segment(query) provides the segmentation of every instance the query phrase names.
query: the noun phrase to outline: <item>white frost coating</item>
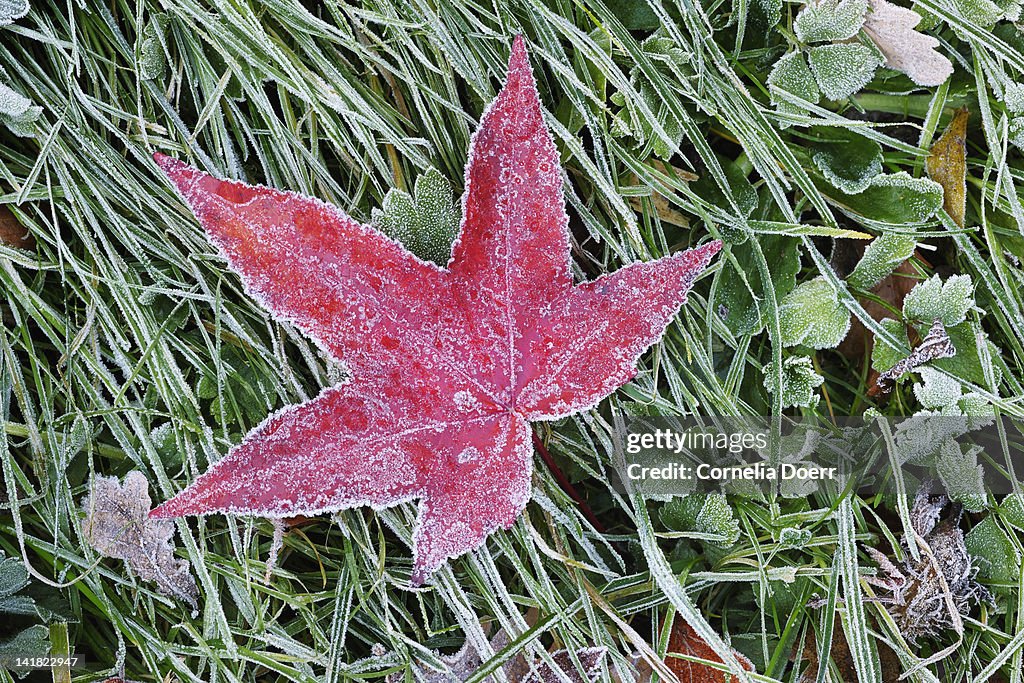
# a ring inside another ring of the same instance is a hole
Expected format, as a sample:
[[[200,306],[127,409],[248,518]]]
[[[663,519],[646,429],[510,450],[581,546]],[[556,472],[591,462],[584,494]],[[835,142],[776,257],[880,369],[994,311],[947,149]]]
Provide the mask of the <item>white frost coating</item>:
[[[921,16],[911,10],[893,4],[885,0],[870,0],[870,8],[862,28],[886,58],[885,66],[903,72],[915,83],[922,86],[939,86],[953,73],[953,63],[935,49],[941,44],[936,39],[913,30],[921,20]]]
[[[274,413],[181,494],[152,511],[156,517],[219,513],[282,517],[308,515],[366,505],[379,509],[415,498],[421,503],[414,536],[414,583],[420,583],[447,560],[480,545],[491,531],[511,526],[529,500],[532,465],[531,419],[554,419],[591,406],[633,377],[638,356],[659,339],[685,300],[687,291],[721,246],[717,241],[652,263],[638,263],[589,283],[573,287],[562,175],[554,142],[547,130],[521,37],[514,43],[507,82],[474,134],[462,203],[464,216],[448,269],[422,261],[394,241],[321,202],[295,194],[218,180],[158,154],[157,159],[252,296],[278,319],[295,323],[335,360],[343,361],[353,374],[349,383],[325,390],[313,400]]]
[[[29,0],[0,0],[0,26],[10,25],[14,21],[23,17],[27,14],[30,8]]]

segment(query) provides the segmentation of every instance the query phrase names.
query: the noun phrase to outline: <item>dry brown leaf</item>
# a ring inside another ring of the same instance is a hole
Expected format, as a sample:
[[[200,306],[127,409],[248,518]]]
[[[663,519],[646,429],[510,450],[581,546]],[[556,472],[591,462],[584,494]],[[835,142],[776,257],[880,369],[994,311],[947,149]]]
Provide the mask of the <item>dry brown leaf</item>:
[[[853,682],[858,681],[854,659],[844,632],[841,620],[837,620],[834,625],[831,648],[829,653],[831,661],[839,672],[839,680]],[[813,683],[816,679],[820,660],[815,631],[808,628],[801,659],[808,664],[797,683]],[[882,682],[898,681],[902,671],[899,659],[893,651],[881,641],[876,641],[881,666]]]
[[[705,642],[683,618],[677,615],[673,623],[667,650],[668,655],[679,654],[719,663],[724,663],[711,647]],[[666,656],[665,663],[675,674],[681,683],[727,683],[735,679],[733,675],[702,663],[689,661],[678,657]],[[744,670],[754,672],[754,667],[750,660],[734,649],[733,654]]]
[[[909,9],[903,8],[883,0],[870,0],[869,11],[862,27],[886,58],[886,66],[904,73],[917,84],[923,86],[939,86],[953,73],[953,63],[934,49],[939,46],[939,41],[932,37],[915,31],[914,27],[920,22],[921,16]]]
[[[36,244],[34,237],[23,227],[8,207],[0,205],[0,244],[21,249],[31,250],[35,248]]]
[[[90,492],[80,503],[86,517],[82,527],[86,539],[101,555],[124,560],[140,579],[155,582],[162,593],[180,598],[195,608],[197,604],[198,590],[187,561],[174,556],[173,538],[175,527],[173,520],[150,519],[148,515],[151,505],[147,480],[143,472],[133,471],[127,474],[122,485],[116,477],[94,476],[91,483]]]
[[[891,615],[905,638],[914,645],[918,639],[936,636],[946,629],[963,630],[961,616],[968,612],[972,603],[991,602],[991,597],[987,590],[974,579],[977,571],[967,550],[963,533],[959,526],[961,510],[958,505],[953,505],[951,515],[942,516],[950,501],[944,494],[932,495],[930,482],[924,482],[918,492],[910,513],[911,525],[921,557],[915,561],[907,551],[900,567],[876,548],[866,547],[866,551],[879,565],[879,575],[865,579],[882,590],[878,600]],[[905,538],[903,544],[906,552],[907,542]]]
[[[964,227],[966,206],[966,135],[969,112],[965,107],[957,110],[944,133],[932,147],[926,162],[926,169],[930,178],[942,185],[944,192],[943,208],[959,227]]]

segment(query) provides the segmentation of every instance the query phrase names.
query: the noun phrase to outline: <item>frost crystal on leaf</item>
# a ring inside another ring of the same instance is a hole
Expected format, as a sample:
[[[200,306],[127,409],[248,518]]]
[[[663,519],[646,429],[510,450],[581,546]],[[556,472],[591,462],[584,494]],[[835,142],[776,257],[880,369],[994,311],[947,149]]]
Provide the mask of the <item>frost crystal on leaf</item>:
[[[870,8],[862,28],[886,58],[885,66],[905,73],[912,81],[921,86],[939,86],[953,73],[953,65],[948,58],[936,51],[940,41],[914,30],[922,17],[911,10],[893,4],[885,0],[870,0]]]
[[[948,328],[966,321],[966,315],[974,305],[972,281],[970,275],[953,275],[944,284],[937,274],[913,287],[905,299],[903,310],[905,317],[910,320],[926,322],[939,320]]]
[[[782,370],[782,407],[809,407],[817,404],[819,397],[815,395],[814,390],[824,382],[824,378],[815,371],[810,358],[801,356],[791,356],[783,359]],[[763,383],[766,389],[771,392],[774,386],[774,363],[769,363],[764,367],[763,374],[765,375]]]
[[[23,17],[27,14],[30,8],[29,0],[0,0],[0,26],[6,26]]]
[[[812,0],[800,10],[794,21],[793,28],[798,38],[805,42],[822,42],[841,41],[855,36],[863,24],[868,5],[868,0]]]
[[[181,598],[195,608],[198,595],[198,591],[186,560],[175,558],[173,540],[175,525],[169,520],[152,519],[148,517],[151,501],[148,491],[148,482],[144,474],[138,471],[131,471],[125,477],[122,485],[116,477],[93,476],[89,494],[81,500],[81,508],[86,516],[82,526],[86,540],[101,554],[125,561],[141,579],[155,582],[162,593]]]
[[[365,505],[381,508],[418,498],[419,514],[414,535],[413,583],[418,584],[447,560],[480,546],[491,532],[512,525],[530,498],[532,465],[531,420],[557,419],[592,406],[635,376],[638,357],[659,338],[685,301],[690,286],[722,246],[717,241],[649,263],[635,263],[591,282],[574,285],[570,266],[569,237],[558,152],[545,124],[522,37],[514,40],[506,83],[473,136],[466,175],[462,223],[447,269],[420,259],[370,226],[360,225],[334,207],[301,195],[217,179],[161,154],[155,157],[252,296],[279,318],[294,323],[352,372],[350,382],[326,389],[312,401],[275,412],[185,490],[150,513],[156,517],[219,513],[282,517],[307,515]]]
[[[4,123],[12,133],[20,137],[34,137],[34,124],[39,118],[42,112],[42,107],[32,105],[32,101],[0,82],[0,122]]]
[[[846,336],[851,324],[850,312],[838,299],[837,295],[831,284],[821,276],[799,285],[782,300],[779,309],[782,342],[786,347],[800,344],[817,349],[831,348],[837,346]]]
[[[839,100],[844,99],[857,92],[871,80],[879,63],[875,53],[865,45],[849,43],[816,46],[811,49],[809,55],[809,63],[819,88],[828,100]]]

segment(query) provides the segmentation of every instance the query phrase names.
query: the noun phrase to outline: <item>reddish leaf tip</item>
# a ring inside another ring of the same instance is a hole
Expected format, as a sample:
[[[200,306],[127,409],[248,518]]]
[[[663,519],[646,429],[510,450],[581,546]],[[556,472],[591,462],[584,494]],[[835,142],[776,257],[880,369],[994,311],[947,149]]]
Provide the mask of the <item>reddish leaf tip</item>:
[[[515,82],[520,82],[524,85],[528,83],[532,84],[534,82],[526,41],[522,34],[517,34],[514,39],[511,50],[508,66],[506,81],[506,86]]]

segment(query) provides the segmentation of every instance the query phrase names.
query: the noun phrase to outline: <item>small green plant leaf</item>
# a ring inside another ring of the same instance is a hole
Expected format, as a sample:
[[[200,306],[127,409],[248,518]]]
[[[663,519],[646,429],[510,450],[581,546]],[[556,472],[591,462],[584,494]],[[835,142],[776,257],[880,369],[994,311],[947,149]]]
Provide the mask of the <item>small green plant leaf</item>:
[[[809,357],[797,356],[791,356],[784,359],[782,365],[782,407],[809,407],[817,404],[819,399],[814,390],[823,383],[824,378],[814,370],[812,361]],[[764,368],[764,386],[769,392],[773,392],[774,363],[768,363]]]
[[[749,242],[731,247],[733,256],[742,272],[737,271],[730,260],[723,260],[723,276],[718,298],[718,313],[733,333],[740,335],[758,333],[763,327],[768,308],[764,300],[764,284],[753,253],[753,247]],[[778,235],[758,235],[757,240],[766,260],[776,299],[780,300],[796,286],[796,276],[800,269],[799,239]],[[744,276],[750,288],[744,284]]]
[[[623,27],[630,31],[641,30],[652,30],[660,27],[661,22],[646,0],[607,0],[605,4],[612,14],[622,23]]]
[[[871,80],[880,63],[876,53],[867,46],[855,43],[844,43],[816,46],[809,51],[809,64],[819,89],[828,100],[842,100],[857,92]]]
[[[163,39],[168,20],[165,14],[156,14],[151,17],[143,30],[138,67],[139,76],[144,80],[157,80],[162,79],[167,69],[167,58],[164,50]]]
[[[1011,493],[1006,496],[999,507],[999,513],[1002,519],[1007,523],[1020,530],[1024,531],[1024,493]]]
[[[8,558],[0,554],[0,598],[8,597],[19,591],[29,584],[29,576],[27,571],[23,565],[17,558]]]
[[[4,84],[0,83],[0,119],[12,133],[19,137],[34,137],[34,124],[40,118],[42,107],[32,105],[30,100]]]
[[[19,632],[8,640],[0,642],[0,668],[7,669],[13,669],[19,679],[24,677],[32,670],[28,669],[14,669],[13,662],[14,658],[37,658],[47,656],[50,651],[49,632],[47,628],[41,625],[33,625]]]
[[[1004,10],[997,4],[991,0],[953,0],[952,3],[964,18],[986,28],[993,26],[1004,14]]]
[[[961,397],[963,392],[959,381],[930,367],[922,367],[917,370],[921,376],[922,382],[915,384],[913,388],[914,393],[921,405],[930,410],[937,410],[955,406]]]
[[[870,290],[878,284],[901,264],[912,256],[917,246],[916,240],[912,237],[895,233],[885,233],[871,242],[866,249],[864,254],[847,279],[848,285],[866,291]]]
[[[769,87],[784,91],[809,102],[818,103],[821,94],[817,82],[808,65],[803,53],[799,50],[784,55],[775,65],[769,75],[767,81]],[[780,112],[801,114],[806,113],[801,107],[781,99],[773,93],[772,100]]]
[[[856,194],[839,194],[824,187],[823,190],[839,204],[853,213],[879,223],[902,225],[909,223],[920,223],[927,220],[941,208],[943,200],[943,191],[940,184],[925,178],[915,178],[902,171],[894,174],[883,174],[875,177],[864,191]]]
[[[949,440],[940,450],[936,462],[936,469],[950,500],[961,503],[968,511],[977,512],[987,508],[987,497],[983,477],[983,468],[978,462],[977,456],[981,448],[973,447],[965,453],[955,440]]]
[[[868,0],[812,0],[799,11],[792,26],[798,38],[805,43],[841,41],[855,36],[863,24],[868,5]]]
[[[458,231],[460,216],[450,184],[440,172],[432,168],[417,178],[414,189],[414,197],[403,191],[396,189],[390,190],[385,197],[382,210],[374,208],[372,215],[373,224],[390,237],[398,241],[419,257],[442,266],[446,265],[451,255],[451,248]]]
[[[847,129],[816,127],[811,132],[815,139],[810,145],[812,151],[812,160],[815,166],[828,182],[848,194],[857,194],[868,188],[874,178],[882,174],[882,149],[878,143]]]
[[[905,357],[900,351],[890,346],[880,339],[876,339],[872,351],[872,368],[879,372],[884,372],[889,370]],[[890,318],[886,318],[880,321],[880,325],[891,334],[895,336],[909,346],[909,342],[905,325],[901,322]]]
[[[943,283],[937,274],[917,284],[908,294],[904,302],[903,310],[905,317],[909,320],[925,323],[938,319],[948,328],[958,325],[966,320],[966,315],[974,305],[972,281],[970,275],[953,275]]]
[[[822,276],[799,285],[784,298],[779,308],[782,341],[785,346],[793,346],[799,344],[816,349],[832,348],[838,345],[845,337],[850,327],[851,321],[850,313],[839,301],[836,293],[831,284]]]
[[[667,528],[677,531],[689,531],[718,537],[719,540],[706,542],[719,547],[727,547],[733,545],[740,537],[740,526],[725,495],[720,493],[693,493],[681,498],[673,498],[661,509],[661,519]]]
[[[994,517],[990,515],[972,529],[966,536],[965,541],[968,551],[979,568],[979,576],[997,584],[1016,584],[1021,573],[1021,558],[1010,539],[996,521]]]

